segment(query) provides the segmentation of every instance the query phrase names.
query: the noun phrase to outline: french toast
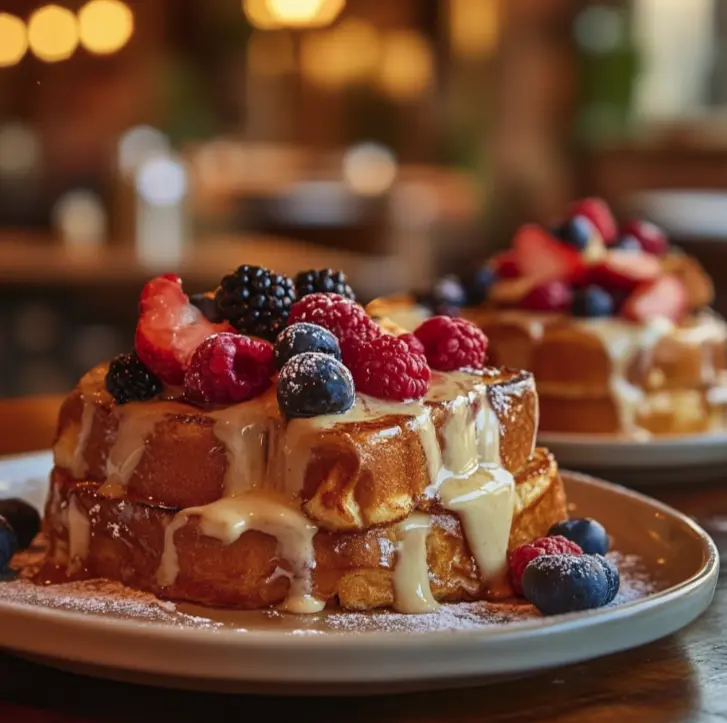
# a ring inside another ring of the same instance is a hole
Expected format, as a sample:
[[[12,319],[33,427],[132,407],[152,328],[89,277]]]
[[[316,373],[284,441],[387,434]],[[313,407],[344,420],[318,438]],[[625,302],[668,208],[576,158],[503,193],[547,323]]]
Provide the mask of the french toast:
[[[564,240],[528,226],[520,230],[513,249],[487,261],[483,269],[490,284],[482,301],[440,311],[411,293],[373,300],[366,311],[410,332],[435,313],[456,313],[478,325],[488,337],[490,363],[532,371],[537,379],[540,403],[540,430],[548,432],[609,434],[644,439],[652,435],[705,433],[727,427],[727,323],[708,307],[714,293],[708,276],[696,260],[682,252],[662,250],[658,255],[606,246],[594,226],[579,253],[570,244],[574,241],[566,234]],[[540,268],[558,267],[553,276],[537,276]],[[517,270],[517,250],[521,266],[529,268],[529,276]],[[648,279],[630,278],[643,273]]]
[[[429,612],[443,602],[501,598],[512,594],[508,576],[508,551],[548,533],[554,524],[567,518],[566,501],[556,462],[547,450],[535,447],[540,409],[532,373],[484,365],[486,339],[474,325],[451,331],[468,340],[452,369],[430,368],[422,350],[396,338],[396,328],[379,326],[351,301],[325,298],[312,303],[338,304],[339,317],[356,326],[356,345],[339,329],[345,363],[321,353],[298,353],[273,370],[268,343],[214,328],[191,356],[160,354],[147,360],[169,378],[178,379],[181,364],[188,366],[183,387],[160,382],[145,363],[128,355],[90,370],[62,404],[54,447],[54,465],[44,522],[50,550],[40,578],[108,577],[169,599],[246,609],[276,606],[292,612],[311,613],[327,607],[362,610],[390,607],[402,612]],[[331,394],[315,413],[308,413],[312,399],[294,407],[312,377],[304,377],[304,360],[318,374],[337,372],[316,393]],[[159,278],[142,294],[142,312],[155,288],[180,297],[175,279]],[[416,397],[403,398],[388,376],[406,375],[407,389],[423,389]],[[238,384],[233,391],[246,390],[244,401],[220,401],[222,384]],[[367,353],[378,372],[368,382],[362,374]],[[327,329],[316,326],[307,342],[320,344]],[[161,342],[151,335],[146,348],[178,338],[166,330]],[[173,304],[166,297],[160,308],[165,315]],[[284,351],[279,330],[274,353]],[[246,362],[225,372],[224,362]],[[187,308],[173,319],[194,318]]]

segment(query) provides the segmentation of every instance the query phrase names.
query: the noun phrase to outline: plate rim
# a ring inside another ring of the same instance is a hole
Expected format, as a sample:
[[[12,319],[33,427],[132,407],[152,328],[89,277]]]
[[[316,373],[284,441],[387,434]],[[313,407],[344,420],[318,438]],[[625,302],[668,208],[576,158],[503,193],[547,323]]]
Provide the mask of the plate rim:
[[[538,432],[537,440],[544,445],[553,444],[583,447],[588,446],[598,447],[602,451],[608,449],[634,449],[655,450],[665,447],[709,447],[727,444],[727,429],[714,432],[690,435],[686,434],[676,434],[660,435],[643,440],[634,439],[629,437],[604,434],[569,432]]]
[[[610,624],[648,613],[652,609],[690,595],[704,586],[716,587],[720,562],[719,551],[710,536],[690,517],[663,502],[619,484],[608,482],[588,474],[562,469],[561,474],[565,480],[571,479],[577,483],[606,489],[610,492],[637,500],[678,519],[701,541],[704,555],[702,567],[690,577],[671,587],[644,598],[609,607],[544,618],[511,622],[501,626],[487,626],[474,630],[394,631],[367,631],[363,632],[331,631],[323,635],[297,635],[270,630],[248,630],[243,633],[230,629],[185,628],[153,621],[129,620],[14,602],[0,599],[0,613],[6,611],[29,622],[40,617],[45,622],[51,621],[63,627],[80,625],[90,634],[137,633],[142,630],[145,637],[152,642],[169,643],[174,642],[215,647],[223,645],[252,652],[260,649],[326,651],[340,647],[343,640],[351,641],[352,650],[368,650],[374,648],[381,651],[392,648],[414,650],[449,643],[464,649],[471,649],[481,645],[485,639],[495,644],[519,634],[537,637]],[[47,455],[47,451],[20,455],[26,457]],[[5,462],[7,458],[0,458],[0,475]]]

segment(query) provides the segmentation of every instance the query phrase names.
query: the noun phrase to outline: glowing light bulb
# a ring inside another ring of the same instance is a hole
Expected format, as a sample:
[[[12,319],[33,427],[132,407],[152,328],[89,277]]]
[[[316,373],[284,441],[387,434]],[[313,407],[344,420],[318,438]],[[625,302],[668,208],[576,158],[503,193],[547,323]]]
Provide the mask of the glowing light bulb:
[[[118,0],[91,0],[78,12],[78,19],[81,45],[89,51],[98,54],[108,54],[116,52],[126,45],[133,33],[134,27],[134,17],[132,11],[125,3]]]
[[[21,19],[7,13],[0,13],[0,67],[9,67],[15,65],[23,58],[27,50],[28,44],[27,34],[25,25]]]
[[[266,0],[267,9],[274,20],[280,25],[294,27],[321,27],[334,21],[345,5],[345,0]]]
[[[78,33],[78,26],[75,15],[68,9],[55,5],[47,5],[36,10],[31,16],[28,23],[28,42],[33,53],[41,60],[48,62],[57,62],[69,58],[77,48],[79,40]]]

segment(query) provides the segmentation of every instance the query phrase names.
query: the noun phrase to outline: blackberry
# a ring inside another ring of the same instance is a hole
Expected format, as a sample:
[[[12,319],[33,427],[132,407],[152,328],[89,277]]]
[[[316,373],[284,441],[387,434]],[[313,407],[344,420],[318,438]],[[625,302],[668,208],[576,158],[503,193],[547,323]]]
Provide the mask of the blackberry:
[[[23,500],[16,498],[0,500],[0,518],[4,518],[13,529],[17,539],[18,549],[25,549],[29,547],[40,530],[41,523],[40,516],[37,509]]]
[[[287,324],[290,308],[297,298],[292,279],[258,266],[242,265],[233,273],[224,277],[216,293],[215,299],[219,315],[239,331],[273,342],[279,333]]]
[[[356,297],[343,272],[329,269],[301,271],[295,276],[295,287],[298,299],[314,293],[335,293],[347,298],[355,301]]]
[[[119,355],[111,361],[105,380],[106,388],[119,405],[134,401],[143,401],[153,398],[162,392],[162,383],[141,361],[135,353]]]

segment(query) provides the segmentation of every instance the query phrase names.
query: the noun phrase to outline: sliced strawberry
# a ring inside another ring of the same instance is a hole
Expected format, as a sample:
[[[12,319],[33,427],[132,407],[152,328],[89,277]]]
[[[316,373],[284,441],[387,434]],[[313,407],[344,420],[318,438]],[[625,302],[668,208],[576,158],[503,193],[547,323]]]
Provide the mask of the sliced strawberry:
[[[621,250],[611,250],[603,259],[589,270],[589,281],[610,290],[619,289],[631,290],[643,282],[654,280],[661,273],[661,264],[655,256],[637,251]]]
[[[514,249],[501,252],[492,257],[491,262],[496,271],[499,278],[503,279],[516,278],[521,275],[518,267]]]
[[[142,362],[164,382],[170,385],[181,385],[190,358],[199,344],[212,334],[230,330],[229,324],[213,324],[206,320],[200,311],[189,303],[189,299],[183,291],[178,277],[162,276],[149,281],[142,292],[140,303],[141,312],[135,335],[135,350]]]
[[[568,282],[575,282],[582,279],[586,270],[586,264],[584,259],[576,249],[562,242],[537,225],[530,224],[520,227],[513,241],[513,248],[517,266],[523,276],[536,280],[541,283],[553,280],[558,280]]]
[[[616,241],[618,234],[617,224],[609,207],[603,199],[593,198],[585,198],[575,202],[571,205],[570,212],[570,217],[581,215],[587,217],[599,231],[605,243],[609,245]]]
[[[634,321],[643,322],[659,317],[663,317],[675,322],[682,321],[688,310],[688,298],[685,286],[678,278],[672,275],[665,275],[653,281],[641,284],[632,292],[621,307],[621,315]]]

